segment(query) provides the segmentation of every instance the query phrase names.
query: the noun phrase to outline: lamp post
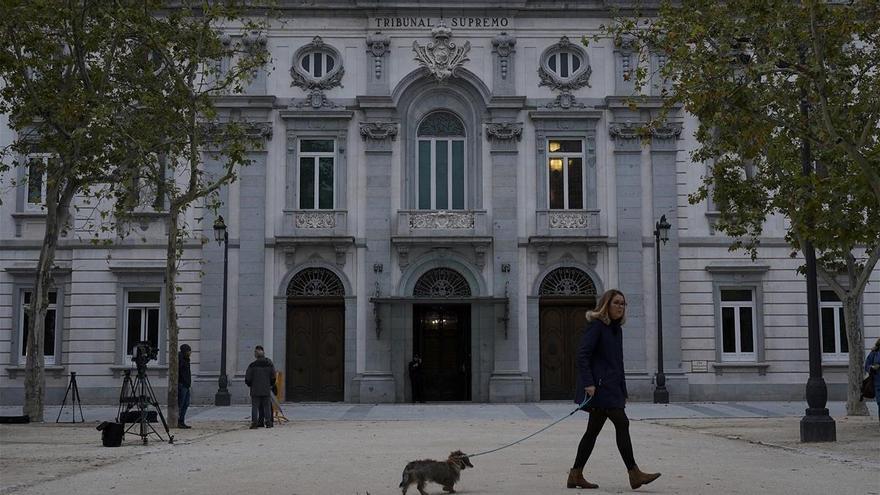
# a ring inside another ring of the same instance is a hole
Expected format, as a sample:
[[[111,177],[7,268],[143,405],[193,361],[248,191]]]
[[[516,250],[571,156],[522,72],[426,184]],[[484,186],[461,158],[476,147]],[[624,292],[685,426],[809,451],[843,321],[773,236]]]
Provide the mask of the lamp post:
[[[827,386],[822,375],[821,356],[821,340],[819,320],[819,300],[815,249],[810,240],[805,238],[802,248],[806,267],[809,375],[805,392],[808,407],[800,423],[800,442],[823,442],[836,441],[836,425],[827,408]],[[810,141],[804,135],[801,146],[802,176],[809,177],[813,171]],[[809,128],[809,104],[803,80],[800,86],[800,111],[804,127]],[[807,65],[803,48],[800,52],[801,64]]]
[[[231,403],[231,397],[228,388],[228,380],[226,372],[227,327],[227,294],[228,272],[228,231],[222,216],[218,216],[213,226],[215,238],[218,244],[222,243],[224,247],[223,286],[222,315],[221,348],[221,353],[219,383],[219,387],[215,397],[215,406],[229,406]]]
[[[665,214],[660,219],[655,225],[655,229],[654,234],[655,238],[656,260],[657,302],[658,362],[658,370],[655,378],[654,403],[669,404],[669,393],[665,385],[666,380],[664,372],[663,349],[662,314],[661,281],[661,272],[660,243],[665,244],[669,238],[669,232],[671,225],[667,222]]]

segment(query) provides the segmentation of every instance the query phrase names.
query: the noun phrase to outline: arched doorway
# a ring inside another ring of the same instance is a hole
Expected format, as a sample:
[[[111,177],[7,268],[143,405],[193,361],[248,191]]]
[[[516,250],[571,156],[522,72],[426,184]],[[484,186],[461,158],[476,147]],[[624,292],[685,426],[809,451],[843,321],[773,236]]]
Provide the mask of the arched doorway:
[[[287,292],[286,386],[285,395],[287,400],[296,402],[309,401],[342,401],[344,397],[344,340],[345,334],[344,301],[345,289],[338,276],[326,268],[307,268],[296,274],[288,285]]]
[[[583,330],[586,326],[585,312],[595,306],[597,292],[595,284],[588,274],[578,268],[570,267],[560,267],[547,274],[541,283],[539,291],[540,310],[539,316],[540,366],[540,399],[545,400],[557,400],[572,399],[576,382],[576,353]]]
[[[424,397],[426,401],[469,401],[471,397],[471,351],[470,304],[453,302],[457,298],[466,298],[472,295],[470,286],[461,274],[449,268],[436,268],[428,271],[419,278],[414,287],[413,296],[417,298],[425,298],[426,302],[413,304],[413,354],[422,357]],[[450,299],[449,304],[443,299]]]

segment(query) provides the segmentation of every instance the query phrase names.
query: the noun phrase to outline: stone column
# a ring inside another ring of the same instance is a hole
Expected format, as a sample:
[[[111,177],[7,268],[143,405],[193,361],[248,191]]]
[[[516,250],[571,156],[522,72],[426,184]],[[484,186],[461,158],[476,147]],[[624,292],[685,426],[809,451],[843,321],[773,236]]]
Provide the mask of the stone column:
[[[519,295],[519,276],[518,215],[521,210],[518,203],[517,171],[518,143],[521,139],[523,127],[521,122],[500,121],[487,123],[485,129],[490,148],[492,172],[492,213],[494,296],[507,298],[507,304],[497,304],[485,309],[493,313],[492,323],[486,328],[482,328],[480,332],[493,331],[491,336],[481,334],[481,341],[494,341],[493,364],[489,381],[489,402],[522,402],[527,400],[529,378],[523,375],[519,349],[520,322],[517,318]],[[515,117],[516,112],[507,110],[498,119]]]
[[[643,186],[641,180],[641,144],[638,130],[644,123],[616,122],[609,125],[609,133],[614,142],[614,165],[616,178],[618,259],[619,288],[626,296],[628,304],[626,330],[624,334],[624,357],[628,370],[645,371],[646,364],[645,303],[643,273],[643,257],[642,206]]]
[[[653,129],[651,145],[651,157],[653,192],[653,225],[665,214],[672,227],[669,232],[668,243],[660,245],[661,261],[664,372],[667,376],[667,387],[671,397],[685,399],[688,395],[687,384],[682,374],[681,363],[680,287],[680,267],[678,226],[676,221],[677,201],[676,170],[677,140],[682,130],[681,123],[668,123]]]
[[[366,359],[364,373],[354,378],[360,403],[394,402],[402,398],[397,397],[392,369],[392,353],[395,348],[402,348],[404,342],[395,342],[391,329],[391,308],[387,305],[378,305],[368,302],[370,296],[389,296],[391,288],[391,238],[392,234],[391,171],[392,145],[399,131],[399,124],[391,119],[387,112],[367,111],[369,121],[360,124],[360,132],[365,144],[364,172],[366,176],[365,206],[362,214],[365,218],[365,237],[366,249],[364,257],[367,280],[366,287],[369,295],[365,294],[361,301],[368,305],[367,312],[365,348]]]
[[[266,231],[265,226],[266,204],[266,152],[251,153],[252,163],[246,167],[242,167],[239,172],[240,202],[240,220],[238,298],[236,303],[238,307],[238,333],[237,346],[227,346],[227,352],[238,352],[237,371],[243,373],[247,366],[253,359],[253,346],[264,344],[264,305],[268,303],[265,294],[265,247]]]

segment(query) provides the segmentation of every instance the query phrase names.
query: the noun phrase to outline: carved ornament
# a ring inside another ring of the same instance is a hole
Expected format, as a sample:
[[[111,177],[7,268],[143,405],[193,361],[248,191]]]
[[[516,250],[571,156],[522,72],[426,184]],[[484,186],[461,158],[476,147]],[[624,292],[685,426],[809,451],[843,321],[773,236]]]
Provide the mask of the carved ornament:
[[[470,49],[470,43],[466,42],[461,47],[450,41],[452,30],[447,27],[444,21],[440,20],[438,26],[431,31],[434,41],[426,46],[420,46],[417,40],[413,42],[413,50],[415,54],[415,60],[424,67],[440,82],[444,82],[450,77],[456,75],[456,70],[469,60],[467,54]]]
[[[486,132],[488,137],[501,141],[517,139],[515,140],[521,140],[523,129],[523,123],[503,122],[500,123],[490,123],[486,124]]]
[[[398,134],[398,127],[397,123],[391,122],[366,122],[360,124],[360,134],[364,139],[381,140],[389,139],[394,140]]]

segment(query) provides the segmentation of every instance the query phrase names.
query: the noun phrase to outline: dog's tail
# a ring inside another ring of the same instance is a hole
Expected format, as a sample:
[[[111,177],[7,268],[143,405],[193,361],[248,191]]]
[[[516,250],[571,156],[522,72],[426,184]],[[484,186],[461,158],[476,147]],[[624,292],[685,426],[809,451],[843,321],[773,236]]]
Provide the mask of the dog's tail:
[[[407,487],[410,483],[410,471],[406,469],[405,469],[402,474],[402,480],[400,484],[399,483],[399,488],[403,488]]]

